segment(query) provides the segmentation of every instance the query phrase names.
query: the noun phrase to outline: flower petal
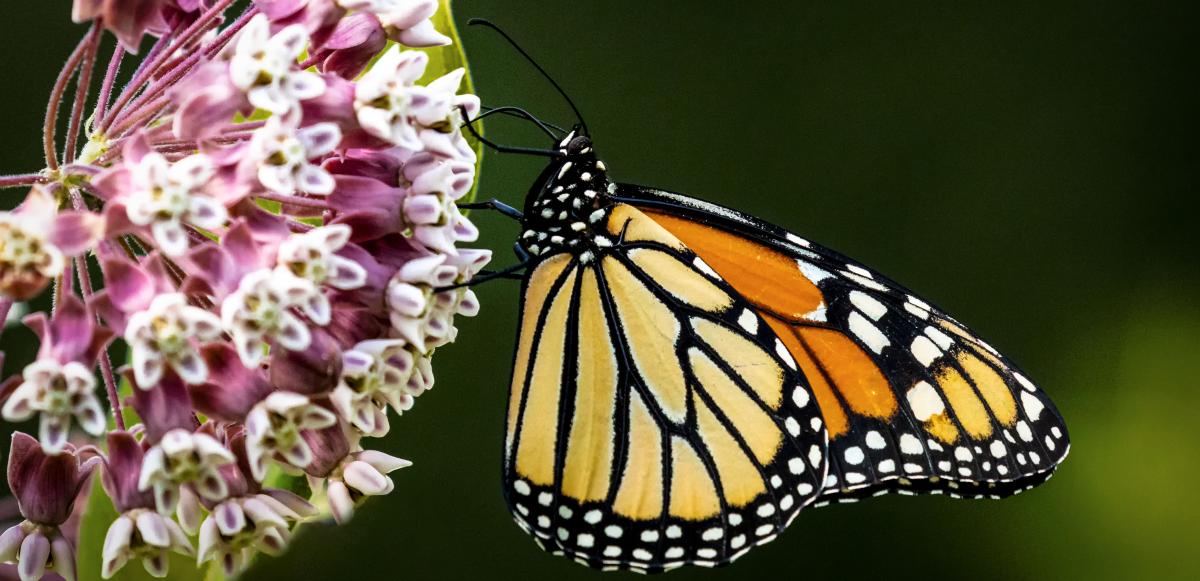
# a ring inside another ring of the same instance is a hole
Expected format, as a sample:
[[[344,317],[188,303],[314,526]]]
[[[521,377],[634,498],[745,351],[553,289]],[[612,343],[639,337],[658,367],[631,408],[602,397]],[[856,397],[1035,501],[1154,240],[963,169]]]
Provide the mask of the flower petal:
[[[18,563],[18,572],[22,581],[38,581],[42,578],[50,553],[50,543],[46,536],[39,531],[27,536],[22,543]]]
[[[361,461],[355,461],[350,463],[345,467],[343,475],[346,485],[360,492],[365,495],[372,496],[384,494],[391,489],[391,481],[371,465]]]
[[[157,513],[151,512],[141,512],[137,517],[136,522],[138,531],[142,540],[153,546],[164,548],[170,547],[171,543],[171,539],[164,520],[162,516]]]
[[[76,574],[75,551],[70,541],[64,536],[58,535],[51,542],[51,551],[54,571],[65,581],[76,581]]]
[[[227,501],[220,504],[215,507],[211,516],[215,521],[217,527],[221,533],[226,536],[232,536],[244,529],[246,525],[245,515],[241,507],[237,502],[231,501]]]
[[[347,487],[342,481],[331,481],[328,485],[327,496],[331,511],[335,519],[339,524],[343,524],[349,521],[354,514],[355,506]]]

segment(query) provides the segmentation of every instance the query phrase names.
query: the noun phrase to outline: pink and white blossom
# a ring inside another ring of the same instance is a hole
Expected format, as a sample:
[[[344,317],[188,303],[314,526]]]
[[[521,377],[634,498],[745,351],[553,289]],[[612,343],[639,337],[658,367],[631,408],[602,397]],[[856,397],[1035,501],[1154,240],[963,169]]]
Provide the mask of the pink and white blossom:
[[[260,269],[247,274],[241,281],[237,290],[226,298],[221,305],[221,317],[224,328],[232,337],[238,356],[246,367],[256,367],[266,356],[266,349],[270,342],[289,350],[304,350],[311,342],[311,334],[307,326],[292,308],[303,308],[316,319],[328,320],[329,312],[321,308],[329,303],[317,299],[319,291],[311,281],[298,277],[283,269]]]
[[[212,501],[223,500],[228,494],[227,484],[218,471],[222,466],[234,462],[234,456],[214,438],[208,434],[177,429],[167,433],[158,443],[146,452],[137,480],[139,491],[153,491],[156,509],[163,514],[169,514],[174,511],[180,497],[180,488],[186,486],[205,499]]]
[[[250,103],[256,107],[278,115],[286,114],[297,106],[300,101],[317,97],[326,90],[324,81],[318,74],[297,69],[296,64],[308,41],[308,34],[302,26],[296,25],[287,26],[273,36],[270,32],[270,24],[266,15],[258,15],[251,19],[238,38],[229,66],[230,77],[234,86],[245,92]]]
[[[332,192],[335,184],[331,174],[319,165],[310,162],[334,151],[341,140],[340,130],[336,124],[325,122],[301,128],[279,117],[271,117],[254,135],[250,142],[251,157],[257,163],[257,177],[262,186],[275,193],[289,195],[299,192],[310,195],[323,196]]]
[[[103,434],[105,427],[105,418],[98,399],[95,395],[96,381],[92,372],[86,365],[73,361],[63,364],[52,358],[42,358],[25,367],[22,373],[24,381],[13,393],[3,406],[3,418],[9,421],[23,421],[36,414],[39,419],[39,439],[47,453],[54,454],[60,452],[66,444],[72,417],[84,431],[94,436]]]
[[[325,428],[336,424],[336,416],[328,410],[314,403],[306,396],[289,392],[274,392],[251,411],[246,420],[246,450],[252,474],[260,482],[265,475],[267,461],[277,456],[288,464],[297,468],[304,468],[312,461],[313,453],[309,445],[301,436],[301,431]]]
[[[363,447],[434,384],[433,351],[456,338],[455,317],[478,312],[476,296],[466,286],[491,257],[489,252],[465,247],[479,232],[457,207],[475,186],[477,157],[459,127],[481,109],[477,97],[460,93],[466,71],[449,71],[428,84],[420,83],[431,63],[424,53],[387,47],[389,40],[408,47],[440,46],[451,40],[435,27],[436,0],[74,0],[72,17],[93,23],[59,77],[99,85],[99,97],[69,107],[65,83],[55,85],[43,134],[46,168],[4,178],[0,187],[26,187],[23,202],[0,214],[0,313],[7,316],[28,305],[54,304],[21,319],[37,338],[36,356],[6,363],[18,371],[0,383],[0,413],[7,421],[38,420],[38,438],[15,432],[7,473],[22,520],[0,535],[0,562],[14,563],[23,581],[51,572],[75,579],[74,523],[69,518],[93,468],[100,465],[102,489],[117,511],[100,548],[102,577],[112,578],[137,562],[154,577],[167,576],[169,555],[182,554],[235,575],[259,553],[282,553],[297,523],[321,512],[305,498],[262,484],[272,466],[291,478],[303,474],[333,520],[345,523],[367,498],[394,490],[391,474],[409,462]],[[109,32],[121,44],[106,68],[94,70]],[[108,349],[115,337],[129,349]]]
[[[61,273],[68,259],[78,254],[96,242],[103,232],[104,224],[100,217],[86,212],[58,212],[56,200],[45,188],[38,186],[31,189],[22,205],[13,211],[0,211],[0,296],[16,300],[25,300],[34,296],[44,288],[51,278]]]
[[[169,256],[180,256],[188,249],[188,236],[184,224],[210,230],[222,227],[228,216],[225,207],[201,192],[216,171],[211,161],[205,154],[194,154],[171,164],[162,154],[152,152],[145,155],[131,170],[132,183],[128,195],[122,199],[129,219],[133,224],[149,228],[160,250]]]
[[[188,304],[186,296],[181,293],[164,293],[156,296],[146,310],[137,312],[131,316],[125,330],[125,339],[130,349],[132,366],[138,387],[151,390],[159,381],[166,369],[170,369],[188,384],[202,384],[208,378],[208,370],[198,350],[200,344],[218,339],[221,334],[221,321],[217,316],[206,310]]]

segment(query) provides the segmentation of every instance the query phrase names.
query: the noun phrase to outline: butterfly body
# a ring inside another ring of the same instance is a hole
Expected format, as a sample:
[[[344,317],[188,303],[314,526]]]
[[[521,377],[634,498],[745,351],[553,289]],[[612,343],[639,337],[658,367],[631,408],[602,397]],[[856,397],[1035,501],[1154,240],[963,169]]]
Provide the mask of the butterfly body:
[[[547,167],[531,189],[527,197],[522,221],[523,231],[518,243],[530,255],[537,256],[563,251],[579,254],[589,252],[593,255],[601,248],[611,247],[613,242],[604,231],[602,224],[607,211],[614,203],[609,194],[613,186],[609,180],[605,164],[598,159],[588,138],[572,134],[559,143],[558,149],[562,157]]]
[[[953,319],[900,286],[853,261],[757,218],[675,193],[612,182],[587,137],[573,133],[557,144],[555,157],[529,191],[518,246],[529,255],[504,441],[504,492],[517,523],[547,549],[593,567],[658,572],[685,564],[719,566],[776,537],[805,507],[895,492],[997,498],[1021,492],[1048,478],[1069,447],[1064,425],[1049,400],[1004,357]]]

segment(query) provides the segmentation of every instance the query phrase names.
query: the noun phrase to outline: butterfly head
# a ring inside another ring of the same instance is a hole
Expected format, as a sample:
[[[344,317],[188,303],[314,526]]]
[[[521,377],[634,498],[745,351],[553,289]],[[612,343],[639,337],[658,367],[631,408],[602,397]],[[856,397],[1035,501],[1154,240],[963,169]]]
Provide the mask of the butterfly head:
[[[591,250],[593,256],[597,245],[603,245],[604,227],[608,207],[612,205],[609,190],[615,186],[609,180],[605,163],[596,157],[591,139],[578,127],[555,146],[558,153],[532,187],[526,199],[522,235],[519,243],[526,251],[535,256],[563,250],[583,255]]]

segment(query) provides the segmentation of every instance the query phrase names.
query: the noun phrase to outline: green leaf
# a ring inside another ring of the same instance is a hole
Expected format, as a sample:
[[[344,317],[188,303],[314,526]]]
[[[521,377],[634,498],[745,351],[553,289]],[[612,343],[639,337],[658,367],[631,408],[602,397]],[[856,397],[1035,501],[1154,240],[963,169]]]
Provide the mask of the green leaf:
[[[78,542],[77,580],[82,581],[101,581],[103,543],[109,527],[119,515],[100,483],[100,476],[98,472],[94,477],[81,520]],[[194,559],[172,553],[169,562],[169,578],[178,581],[201,581],[206,579],[204,571],[196,568]],[[139,560],[131,560],[111,578],[117,581],[152,581],[156,579],[147,573]],[[206,578],[212,581],[221,580],[219,567],[212,567],[218,576]]]

